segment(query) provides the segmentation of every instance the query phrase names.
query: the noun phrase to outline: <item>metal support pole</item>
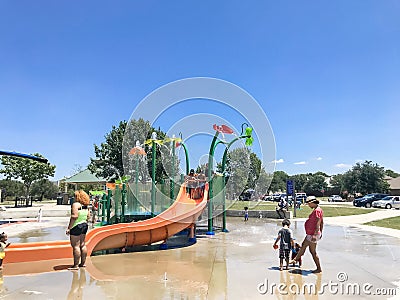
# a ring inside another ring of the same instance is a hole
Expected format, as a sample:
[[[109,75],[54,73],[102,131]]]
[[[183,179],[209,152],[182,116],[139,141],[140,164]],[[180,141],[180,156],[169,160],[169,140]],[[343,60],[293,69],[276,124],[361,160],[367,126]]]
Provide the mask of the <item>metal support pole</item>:
[[[112,191],[109,188],[107,196],[107,224],[110,224],[110,220],[111,206]]]
[[[175,197],[174,185],[175,171],[175,140],[173,139],[171,143],[172,151],[172,160],[171,167],[170,186],[170,204],[171,206],[173,202]]]
[[[156,179],[156,144],[154,140],[152,142],[152,180],[151,199],[151,215],[154,216],[155,208],[156,187],[156,183],[155,185]]]
[[[247,138],[250,137],[246,135],[242,135],[234,139],[227,145],[223,155],[222,164],[222,172],[224,175],[225,171],[228,153],[228,151],[231,145],[238,140],[243,138]],[[223,189],[223,222],[222,231],[224,232],[228,232],[227,228],[226,227],[226,183],[225,178],[224,176]]]
[[[103,194],[101,202],[101,212],[102,216],[101,223],[103,225],[105,221],[106,208],[107,204],[107,198],[106,194]]]
[[[213,235],[215,234],[213,230],[213,180],[212,178],[213,160],[215,150],[215,146],[218,136],[219,132],[217,131],[215,134],[213,139],[211,145],[209,153],[208,170],[208,174],[207,174],[209,182],[209,189],[208,194],[209,198],[208,205],[208,228],[207,235]]]
[[[122,198],[121,205],[121,222],[124,223],[125,221],[125,206],[127,202],[126,201],[126,193],[127,193],[126,189],[126,185],[124,182],[122,186],[121,197]]]
[[[139,155],[137,155],[136,160],[136,167],[135,182],[136,192],[134,196],[134,200],[133,208],[134,212],[136,212],[138,207],[138,183],[139,173],[138,175],[139,169]]]
[[[115,223],[119,223],[118,206],[119,203],[118,202],[115,196],[116,196],[117,192],[116,194],[117,188],[119,191],[119,185],[117,185],[115,186],[114,203],[114,209]]]

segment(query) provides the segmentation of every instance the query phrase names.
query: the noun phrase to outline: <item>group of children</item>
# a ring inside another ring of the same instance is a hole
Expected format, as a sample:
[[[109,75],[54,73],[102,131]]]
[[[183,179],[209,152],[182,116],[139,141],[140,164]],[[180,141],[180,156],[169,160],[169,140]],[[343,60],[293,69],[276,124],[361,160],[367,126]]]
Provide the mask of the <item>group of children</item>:
[[[194,169],[190,169],[189,175],[185,176],[185,181],[188,195],[189,194],[190,199],[198,199],[203,198],[204,194],[204,189],[207,179],[206,175],[202,173],[198,174],[195,173]]]
[[[280,270],[283,270],[283,260],[287,261],[285,269],[287,270],[289,266],[289,257],[291,252],[291,261],[295,258],[301,247],[299,244],[294,242],[293,234],[289,227],[290,227],[290,222],[287,218],[282,221],[282,228],[279,230],[278,235],[273,246],[274,250],[279,248]],[[249,212],[248,207],[244,207],[244,221],[247,222],[249,217]],[[298,263],[300,268],[302,263],[301,258],[299,258]],[[292,264],[293,268],[296,264]],[[278,243],[279,241],[279,247]]]

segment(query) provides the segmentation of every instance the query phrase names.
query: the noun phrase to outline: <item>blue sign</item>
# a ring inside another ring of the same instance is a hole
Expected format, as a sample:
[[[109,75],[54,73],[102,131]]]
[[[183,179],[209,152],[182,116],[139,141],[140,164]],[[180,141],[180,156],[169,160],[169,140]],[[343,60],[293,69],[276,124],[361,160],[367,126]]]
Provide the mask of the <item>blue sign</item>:
[[[292,180],[288,180],[286,181],[287,189],[287,194],[289,195],[293,195],[294,191],[294,181]]]

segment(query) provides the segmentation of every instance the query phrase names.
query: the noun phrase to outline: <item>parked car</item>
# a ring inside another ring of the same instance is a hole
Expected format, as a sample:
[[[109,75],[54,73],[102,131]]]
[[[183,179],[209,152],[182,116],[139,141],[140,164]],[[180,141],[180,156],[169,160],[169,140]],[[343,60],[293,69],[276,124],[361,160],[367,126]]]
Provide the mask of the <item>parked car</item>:
[[[278,203],[281,199],[281,194],[280,193],[276,193],[272,195],[273,202],[274,201],[278,201]]]
[[[353,205],[359,207],[364,207],[369,208],[371,207],[373,202],[379,200],[383,199],[384,197],[389,196],[388,194],[376,193],[371,193],[373,194],[368,194],[362,197],[363,198],[358,198],[354,200],[353,201]]]
[[[254,191],[253,189],[248,189],[244,191],[243,191],[239,197],[239,200],[245,201],[249,201],[253,197]]]
[[[331,195],[328,199],[329,202],[342,202],[345,200],[339,195]]]
[[[302,201],[300,202],[304,203],[307,197],[306,193],[296,193],[295,196],[296,194],[296,200],[298,201]]]
[[[262,196],[261,194],[260,200],[266,201],[270,201],[272,200],[272,196],[268,194],[263,194]]]
[[[387,196],[379,200],[372,202],[372,206],[378,208],[383,208],[390,209],[393,207],[399,209],[400,207],[400,197],[398,196]]]

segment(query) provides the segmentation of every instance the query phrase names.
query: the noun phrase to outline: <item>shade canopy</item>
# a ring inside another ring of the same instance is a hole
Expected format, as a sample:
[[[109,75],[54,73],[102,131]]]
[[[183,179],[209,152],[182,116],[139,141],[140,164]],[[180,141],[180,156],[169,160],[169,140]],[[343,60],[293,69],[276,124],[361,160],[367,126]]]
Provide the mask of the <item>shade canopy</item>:
[[[87,169],[84,170],[66,179],[65,182],[69,184],[105,184],[107,180],[101,177],[97,177],[93,174]]]

